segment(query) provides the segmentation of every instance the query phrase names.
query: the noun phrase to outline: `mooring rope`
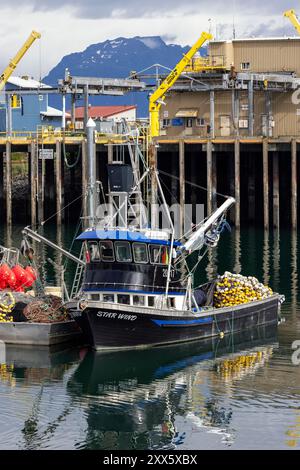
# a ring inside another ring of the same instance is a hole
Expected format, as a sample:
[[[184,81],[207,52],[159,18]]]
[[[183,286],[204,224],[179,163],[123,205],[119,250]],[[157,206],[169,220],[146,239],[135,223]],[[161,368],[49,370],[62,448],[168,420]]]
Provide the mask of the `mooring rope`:
[[[65,146],[65,142],[63,139],[63,143],[62,147],[63,149],[64,161],[65,163],[67,168],[70,169],[74,168],[78,163],[81,155],[81,147],[79,144],[79,147],[76,159],[74,163],[72,164],[69,163],[67,157],[67,155]]]

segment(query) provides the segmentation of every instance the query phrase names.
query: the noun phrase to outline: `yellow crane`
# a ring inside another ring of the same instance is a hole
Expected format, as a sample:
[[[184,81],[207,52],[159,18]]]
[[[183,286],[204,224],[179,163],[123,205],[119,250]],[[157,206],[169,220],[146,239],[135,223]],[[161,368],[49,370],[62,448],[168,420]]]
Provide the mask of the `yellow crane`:
[[[23,45],[12,60],[9,63],[9,64],[4,71],[0,76],[0,93],[4,87],[10,77],[20,61],[34,42],[35,40],[40,38],[41,34],[35,31],[32,31],[30,35]]]
[[[285,17],[289,18],[289,19],[295,28],[298,33],[300,34],[300,23],[296,14],[295,10],[291,9],[292,10],[285,11],[284,14]]]
[[[202,46],[206,41],[213,39],[213,36],[209,33],[203,32],[198,40],[184,56],[181,60],[170,73],[167,77],[149,98],[149,106],[150,128],[150,134],[151,138],[158,136],[160,132],[159,117],[159,113],[161,106],[164,102],[165,96],[168,91],[174,84],[180,76],[195,54]]]

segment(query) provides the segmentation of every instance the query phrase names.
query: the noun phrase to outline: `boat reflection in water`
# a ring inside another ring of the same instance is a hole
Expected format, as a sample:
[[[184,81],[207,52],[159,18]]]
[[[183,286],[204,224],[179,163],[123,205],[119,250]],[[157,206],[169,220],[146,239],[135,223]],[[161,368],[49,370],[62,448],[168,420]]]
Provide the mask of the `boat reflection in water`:
[[[230,393],[231,384],[236,380],[242,380],[246,376],[253,374],[268,361],[273,349],[277,347],[276,326],[248,331],[242,334],[175,346],[141,351],[111,352],[103,353],[89,351],[69,380],[67,386],[68,393],[85,405],[87,424],[85,441],[78,443],[78,447],[93,449],[171,449],[183,447],[187,439],[191,447],[192,438],[191,433],[204,431],[219,434],[224,443],[229,445],[235,440],[235,432],[231,425],[232,413],[230,406],[226,408],[221,402],[224,393]]]

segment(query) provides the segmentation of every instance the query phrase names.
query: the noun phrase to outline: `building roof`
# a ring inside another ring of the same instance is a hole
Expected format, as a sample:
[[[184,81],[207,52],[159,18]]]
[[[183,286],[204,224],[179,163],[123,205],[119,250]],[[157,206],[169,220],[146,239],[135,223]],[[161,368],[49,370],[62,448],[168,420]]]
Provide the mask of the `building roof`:
[[[33,89],[43,88],[44,89],[50,89],[51,87],[43,83],[33,79],[29,78],[25,78],[13,76],[11,76],[7,81],[8,84],[13,85],[20,88]]]
[[[135,109],[138,107],[135,105],[120,105],[118,106],[90,106],[89,109],[89,117],[93,119],[96,119],[107,118],[129,110]],[[85,108],[83,107],[77,107],[75,111],[75,115],[76,119],[82,119],[84,118],[84,114]]]
[[[41,111],[40,115],[41,114],[48,117],[62,117],[62,111],[52,107],[48,106],[46,111]],[[66,117],[68,118],[71,117],[69,113],[66,113]]]
[[[213,40],[209,42],[212,43],[234,43],[238,42],[257,41],[284,41],[282,40],[289,41],[291,40],[300,41],[300,37],[296,36],[291,37],[285,36],[281,36],[283,37],[255,37],[243,38],[239,38],[228,40]]]

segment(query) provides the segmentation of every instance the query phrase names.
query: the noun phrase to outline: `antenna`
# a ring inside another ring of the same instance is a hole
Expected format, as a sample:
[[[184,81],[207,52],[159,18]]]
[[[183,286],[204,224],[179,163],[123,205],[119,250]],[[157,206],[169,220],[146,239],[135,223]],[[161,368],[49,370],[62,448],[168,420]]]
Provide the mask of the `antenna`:
[[[237,1],[233,0],[233,39],[237,38],[236,37],[236,33],[235,20],[235,14],[234,14],[236,11],[236,2]]]
[[[208,19],[209,27],[209,34],[212,34],[212,19],[210,18]]]

